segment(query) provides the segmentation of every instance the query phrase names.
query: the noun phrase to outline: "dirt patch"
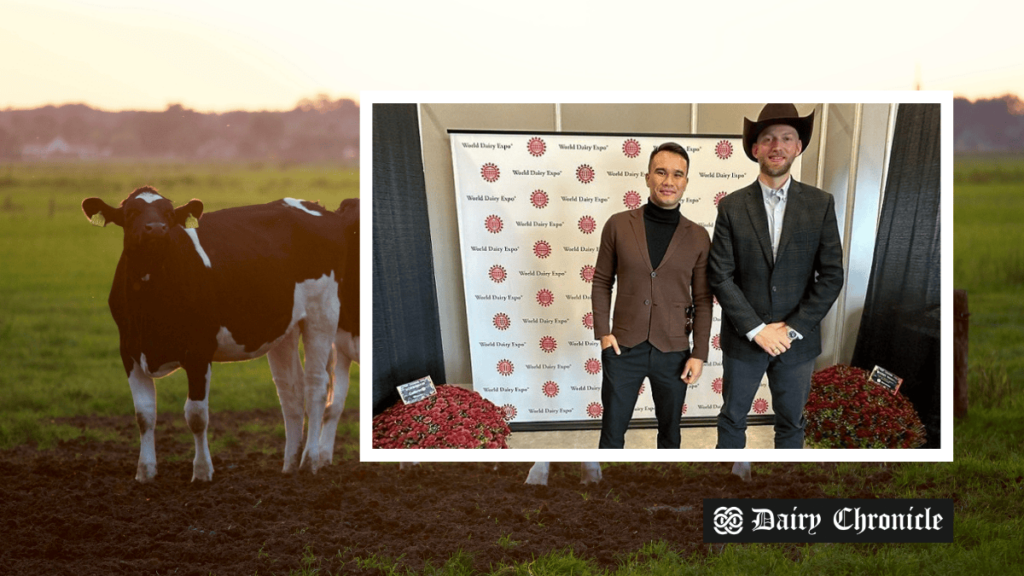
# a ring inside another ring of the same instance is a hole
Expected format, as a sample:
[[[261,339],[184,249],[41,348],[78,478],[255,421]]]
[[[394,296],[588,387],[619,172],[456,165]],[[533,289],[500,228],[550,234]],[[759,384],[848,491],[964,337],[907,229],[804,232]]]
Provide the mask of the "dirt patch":
[[[0,566],[10,573],[39,574],[287,574],[313,557],[323,572],[363,573],[356,559],[387,556],[416,571],[429,560],[435,568],[460,550],[472,556],[475,568],[485,571],[502,563],[524,562],[556,550],[572,549],[577,557],[594,559],[604,567],[614,567],[620,555],[636,553],[646,543],[659,540],[685,555],[707,551],[702,542],[702,499],[707,498],[826,498],[819,486],[835,479],[828,471],[795,464],[775,464],[746,483],[729,474],[729,464],[623,464],[606,467],[600,485],[580,486],[578,464],[553,464],[548,487],[525,486],[529,463],[489,464],[434,463],[400,473],[398,464],[358,463],[356,434],[339,432],[334,464],[317,475],[281,475],[283,439],[271,431],[282,421],[279,412],[213,413],[210,434],[215,472],[212,484],[191,484],[193,443],[182,418],[163,417],[157,428],[158,475],[154,484],[140,485],[134,481],[138,442],[74,440],[40,451],[29,445],[0,453],[0,534]],[[63,421],[85,429],[115,429],[123,439],[138,438],[133,417],[116,418],[76,418]],[[342,430],[353,430],[357,415],[353,410],[344,416]]]

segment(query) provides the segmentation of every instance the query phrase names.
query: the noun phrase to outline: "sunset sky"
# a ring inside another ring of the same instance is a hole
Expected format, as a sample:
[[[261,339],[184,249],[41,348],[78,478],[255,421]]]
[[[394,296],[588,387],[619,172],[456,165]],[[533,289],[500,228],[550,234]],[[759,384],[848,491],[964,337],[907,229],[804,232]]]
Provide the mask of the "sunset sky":
[[[628,2],[602,4],[521,0],[514,3],[448,2],[333,2],[310,0],[231,2],[203,0],[148,1],[140,0],[0,0],[0,109],[82,102],[105,110],[162,110],[174,102],[200,111],[291,110],[300,99],[324,93],[330,97],[358,99],[360,90],[854,90],[906,90],[915,88],[947,90],[972,99],[1024,92],[1024,38],[1002,0],[969,1],[938,13],[935,3],[865,0],[843,10],[804,0],[779,5],[734,0],[725,15],[701,3]]]

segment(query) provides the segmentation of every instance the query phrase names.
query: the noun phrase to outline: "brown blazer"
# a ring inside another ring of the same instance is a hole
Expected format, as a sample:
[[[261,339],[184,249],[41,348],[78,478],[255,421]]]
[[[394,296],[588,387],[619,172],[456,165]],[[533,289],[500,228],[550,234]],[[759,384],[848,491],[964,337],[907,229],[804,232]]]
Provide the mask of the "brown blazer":
[[[707,361],[712,317],[712,295],[706,272],[710,243],[709,234],[703,227],[682,216],[658,269],[652,268],[647,244],[643,212],[641,208],[614,214],[604,225],[592,287],[592,299],[595,339],[613,333],[620,346],[633,347],[647,340],[661,352],[683,351],[690,348],[685,328],[687,307],[694,303],[695,309],[692,357]],[[618,283],[613,322],[611,316],[611,291],[617,279]]]

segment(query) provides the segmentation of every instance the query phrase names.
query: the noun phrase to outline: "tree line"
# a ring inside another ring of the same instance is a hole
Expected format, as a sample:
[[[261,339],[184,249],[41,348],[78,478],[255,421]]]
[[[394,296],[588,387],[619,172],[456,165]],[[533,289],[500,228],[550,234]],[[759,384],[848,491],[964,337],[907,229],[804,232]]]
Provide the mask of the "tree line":
[[[173,103],[161,112],[131,111],[110,112],[96,109],[84,104],[51,105],[33,109],[0,109],[0,158],[7,160],[27,160],[72,158],[93,159],[152,159],[225,161],[254,160],[297,162],[338,162],[357,165],[359,150],[359,106],[350,99],[331,100],[323,94],[311,99],[303,99],[291,111],[237,111],[222,113],[201,113]]]

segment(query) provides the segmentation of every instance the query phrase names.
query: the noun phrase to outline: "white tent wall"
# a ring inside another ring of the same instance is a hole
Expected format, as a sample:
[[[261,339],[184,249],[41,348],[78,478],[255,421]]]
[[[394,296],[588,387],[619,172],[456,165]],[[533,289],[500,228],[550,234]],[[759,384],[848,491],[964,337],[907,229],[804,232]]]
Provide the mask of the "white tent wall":
[[[446,375],[449,383],[472,383],[472,374],[453,170],[448,130],[689,134],[741,134],[744,118],[757,118],[762,104],[434,104],[419,105],[420,131]],[[802,115],[815,111],[815,132],[802,157],[801,172],[795,179],[818,186],[834,195],[844,250],[846,281],[842,294],[822,324],[823,352],[816,363],[818,368],[851,361],[867,289],[897,105],[893,104],[796,104]]]

